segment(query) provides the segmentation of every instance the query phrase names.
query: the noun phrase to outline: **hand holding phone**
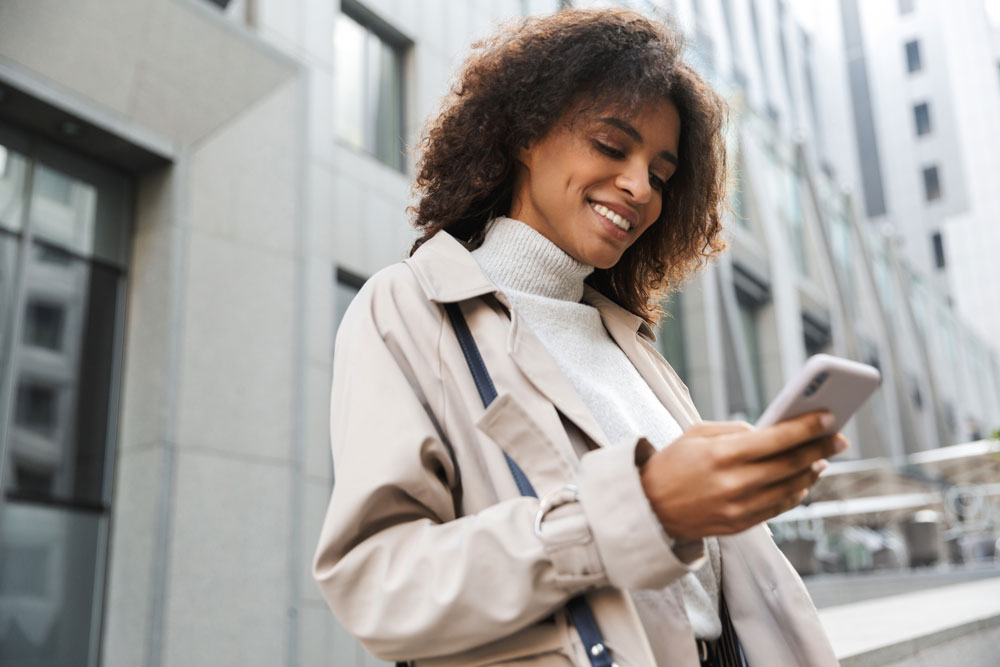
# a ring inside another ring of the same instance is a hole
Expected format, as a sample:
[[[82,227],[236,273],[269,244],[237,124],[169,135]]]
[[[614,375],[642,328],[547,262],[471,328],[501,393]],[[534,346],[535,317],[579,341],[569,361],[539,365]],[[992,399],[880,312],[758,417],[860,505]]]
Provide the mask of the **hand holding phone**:
[[[845,450],[847,441],[836,433],[876,388],[881,378],[876,368],[826,355],[817,355],[809,359],[800,373],[785,387],[754,427],[745,423],[723,422],[702,422],[691,427],[672,444],[656,452],[640,466],[640,480],[650,505],[668,535],[682,539],[695,539],[711,535],[735,534],[792,508],[802,500],[825,466],[825,459]],[[816,412],[828,412],[831,418],[827,424]]]

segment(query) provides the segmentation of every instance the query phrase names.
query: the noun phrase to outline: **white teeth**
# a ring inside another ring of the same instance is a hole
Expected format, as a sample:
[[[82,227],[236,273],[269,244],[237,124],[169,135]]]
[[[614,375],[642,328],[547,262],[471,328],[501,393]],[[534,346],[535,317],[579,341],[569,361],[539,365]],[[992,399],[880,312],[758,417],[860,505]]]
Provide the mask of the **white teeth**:
[[[628,231],[632,225],[629,222],[613,211],[602,205],[595,203],[590,204],[594,210],[609,220],[617,227],[624,231]]]

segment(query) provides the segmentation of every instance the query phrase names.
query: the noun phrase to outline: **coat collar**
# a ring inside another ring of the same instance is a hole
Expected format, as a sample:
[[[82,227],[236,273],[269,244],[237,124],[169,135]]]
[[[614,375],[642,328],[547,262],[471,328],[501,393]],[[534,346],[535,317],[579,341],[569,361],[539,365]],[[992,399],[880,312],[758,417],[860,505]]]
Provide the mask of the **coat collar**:
[[[406,262],[414,272],[423,290],[430,301],[443,304],[457,302],[485,295],[499,293],[498,288],[490,281],[466,246],[459,240],[442,230],[425,242],[420,247]]]
[[[429,300],[439,303],[451,303],[489,294],[502,295],[499,289],[487,276],[464,243],[442,230],[422,245],[413,256],[405,261],[410,265]],[[651,341],[655,341],[655,333],[643,319],[621,307],[589,285],[585,285],[583,301],[598,309],[606,327],[624,333],[639,334]],[[500,298],[506,304],[507,299]]]
[[[698,419],[695,409],[685,397],[685,393],[679,379],[652,359],[655,354],[646,343],[656,340],[653,331],[643,319],[623,308],[587,284],[582,301],[597,309],[607,330],[657,396],[684,430]],[[491,294],[510,311],[510,304],[498,287],[491,282],[464,244],[446,232],[439,231],[406,260],[429,300],[442,304],[463,301]],[[507,344],[508,352],[521,371],[530,381],[557,409],[601,447],[609,444],[602,430],[569,381],[560,370],[541,342],[514,312]]]

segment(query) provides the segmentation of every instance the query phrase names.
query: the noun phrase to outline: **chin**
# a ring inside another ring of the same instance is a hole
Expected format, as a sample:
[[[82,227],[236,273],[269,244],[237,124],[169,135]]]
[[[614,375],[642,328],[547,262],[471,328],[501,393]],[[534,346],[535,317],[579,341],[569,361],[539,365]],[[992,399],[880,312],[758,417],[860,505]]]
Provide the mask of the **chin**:
[[[616,265],[621,257],[619,257],[612,260],[606,261],[596,261],[592,264],[596,269],[600,269],[604,270],[609,269]]]
[[[620,260],[623,254],[613,254],[611,255],[605,254],[598,255],[589,257],[586,263],[598,269],[609,269],[616,265]]]

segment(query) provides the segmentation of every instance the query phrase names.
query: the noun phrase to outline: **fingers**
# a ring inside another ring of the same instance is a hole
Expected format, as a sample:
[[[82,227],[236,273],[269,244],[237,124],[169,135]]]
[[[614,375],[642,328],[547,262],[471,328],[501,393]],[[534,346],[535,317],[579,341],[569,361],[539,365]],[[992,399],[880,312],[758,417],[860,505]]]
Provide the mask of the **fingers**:
[[[755,514],[750,518],[748,528],[773,518],[791,510],[800,505],[807,495],[809,490],[805,490],[795,496],[790,497],[779,503],[769,507]]]
[[[797,506],[806,498],[811,482],[798,479],[793,483],[782,484],[783,488],[769,490],[766,501],[757,497],[753,503],[745,503],[740,506],[733,506],[723,513],[724,518],[720,525],[708,534],[725,535],[738,533],[790,510]],[[802,477],[807,478],[809,473],[805,473]]]
[[[823,468],[827,467],[825,460],[842,452],[848,447],[848,441],[840,433],[793,447],[769,458],[750,463],[751,471],[748,478],[748,485],[754,488],[760,488],[791,477],[798,474],[823,461]]]
[[[798,444],[810,441],[824,434],[833,424],[833,415],[825,412],[813,412],[758,430],[745,433],[731,434],[730,454],[736,461],[753,461],[768,458]]]
[[[816,481],[822,471],[823,466],[817,466],[819,470],[808,467],[799,473],[779,482],[766,487],[753,496],[747,507],[749,513],[759,513],[773,507],[781,507],[789,503],[797,505]]]

